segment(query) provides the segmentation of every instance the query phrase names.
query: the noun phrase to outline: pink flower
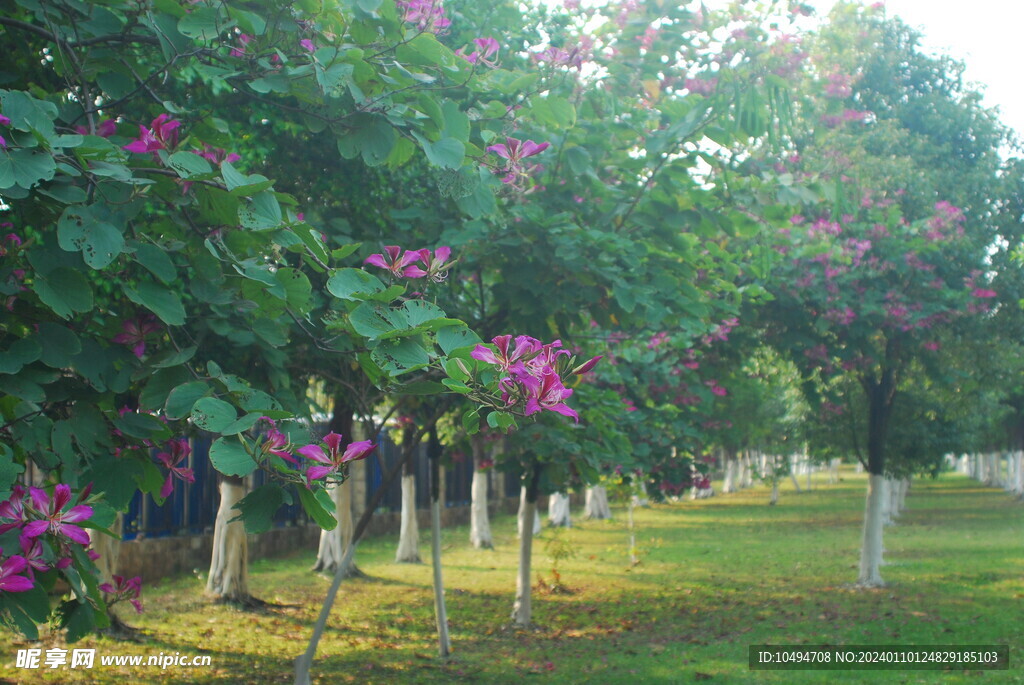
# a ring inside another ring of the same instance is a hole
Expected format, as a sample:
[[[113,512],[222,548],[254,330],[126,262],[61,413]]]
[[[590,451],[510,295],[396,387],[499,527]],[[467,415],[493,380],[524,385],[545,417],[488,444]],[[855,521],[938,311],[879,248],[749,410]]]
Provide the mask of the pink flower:
[[[528,395],[524,411],[524,416],[529,416],[542,410],[549,410],[572,418],[578,423],[579,419],[578,414],[563,402],[573,394],[573,390],[565,388],[554,369],[546,367],[538,377],[532,374],[517,374],[517,379],[524,384],[528,391]]]
[[[0,504],[0,518],[10,519],[11,522],[0,525],[0,534],[16,528],[20,528],[26,520],[24,502],[24,497],[26,492],[23,486],[14,484],[10,498]]]
[[[542,346],[539,340],[528,336],[519,336],[515,338],[515,344],[509,349],[513,336],[509,335],[503,335],[492,338],[492,342],[497,348],[496,353],[482,344],[478,344],[471,352],[471,357],[480,361],[498,366],[504,371],[508,371],[520,360],[534,355],[540,351]]]
[[[432,281],[439,283],[444,281],[447,277],[448,271],[455,261],[449,261],[451,252],[451,248],[446,246],[440,246],[433,253],[427,248],[419,250],[420,260],[426,268],[425,276]]]
[[[501,171],[506,175],[501,179],[503,183],[509,184],[514,182],[518,177],[529,173],[523,170],[522,160],[541,153],[551,145],[547,142],[537,143],[531,140],[523,141],[514,138],[508,137],[505,144],[497,144],[487,147],[487,151],[492,152],[508,161],[508,165]]]
[[[91,506],[79,505],[64,510],[71,500],[70,486],[63,484],[57,484],[54,489],[54,493],[52,499],[44,490],[33,487],[29,488],[30,496],[36,511],[41,515],[41,519],[28,522],[23,529],[23,534],[30,538],[37,537],[47,532],[57,535],[62,535],[79,544],[88,545],[90,541],[86,532],[82,528],[71,524],[90,518],[94,512]]]
[[[414,24],[421,31],[437,32],[450,26],[450,20],[445,16],[442,0],[397,0],[396,5],[398,9],[403,10],[403,21]]]
[[[364,264],[370,264],[388,270],[395,277],[420,278],[429,274],[414,263],[423,259],[422,251],[418,250],[414,251],[408,250],[402,254],[402,248],[393,245],[384,247],[384,253],[372,255],[364,260]]]
[[[7,558],[0,562],[0,591],[7,592],[24,592],[33,589],[34,585],[32,581],[28,578],[19,574],[25,570],[29,563],[21,556],[15,555]],[[0,548],[0,556],[4,551]]]
[[[141,586],[142,582],[140,577],[136,576],[127,580],[123,577],[116,574],[112,576],[113,584],[109,583],[104,583],[99,585],[99,589],[108,595],[106,602],[108,606],[115,604],[126,599],[132,604],[137,613],[141,614],[143,611],[140,599]]]
[[[997,297],[996,291],[990,289],[978,288],[974,288],[971,293],[973,297],[980,298],[992,298]]]
[[[317,48],[313,41],[310,39],[301,39],[300,42],[300,46],[307,51],[311,53],[315,52]]]
[[[289,443],[288,438],[281,432],[275,429],[271,429],[260,447],[264,454],[272,454],[288,461],[294,464],[298,463],[291,453],[285,450]]]
[[[151,334],[160,330],[160,326],[152,316],[148,316],[122,321],[122,332],[111,338],[114,343],[130,345],[133,353],[137,358],[141,359],[145,353],[146,347],[145,339]]]
[[[193,469],[177,466],[190,455],[191,450],[187,438],[179,438],[167,442],[170,452],[159,452],[155,458],[170,470],[160,491],[160,497],[167,498],[173,491],[174,486],[173,481],[175,477],[185,482],[195,483]]]
[[[489,38],[479,38],[472,40],[478,49],[469,54],[465,54],[463,49],[456,50],[456,54],[462,57],[472,64],[482,63],[493,68],[497,66],[496,60],[492,59],[500,49],[499,43],[495,39]]]
[[[223,148],[214,148],[209,145],[204,143],[204,149],[195,153],[219,167],[224,161],[232,163],[241,159],[240,155],[233,153],[227,153]]]
[[[231,48],[230,55],[233,57],[243,57],[246,52],[246,45],[253,40],[253,37],[242,32],[238,37],[239,46]]]
[[[172,119],[164,112],[151,122],[150,128],[139,125],[140,133],[138,138],[127,145],[122,148],[135,153],[157,152],[155,151],[172,149],[177,146],[180,122]]]
[[[96,135],[103,138],[107,138],[116,133],[116,123],[113,119],[107,118],[100,122],[96,128]],[[88,135],[89,131],[87,127],[83,126],[76,126],[75,129],[77,133],[84,135]]]
[[[305,473],[310,481],[317,480],[341,469],[346,463],[364,459],[377,446],[369,441],[363,441],[351,443],[342,452],[341,447],[342,436],[333,432],[323,437],[323,442],[327,449],[326,453],[320,445],[314,444],[307,445],[299,449],[298,453],[323,465],[321,466],[310,466]]]

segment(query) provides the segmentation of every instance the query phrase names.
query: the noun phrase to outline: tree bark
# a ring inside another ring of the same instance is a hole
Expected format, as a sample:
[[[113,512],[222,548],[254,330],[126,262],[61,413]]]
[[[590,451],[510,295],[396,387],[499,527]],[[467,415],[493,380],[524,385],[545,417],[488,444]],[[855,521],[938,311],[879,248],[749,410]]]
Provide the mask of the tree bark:
[[[591,487],[587,488],[585,498],[585,518],[590,519],[611,519],[611,512],[606,489],[602,486],[596,485]]]
[[[247,537],[242,521],[228,522],[238,515],[238,511],[232,507],[245,496],[245,485],[243,479],[236,477],[222,476],[219,488],[220,494],[220,504],[215,521],[212,556],[206,591],[218,599],[232,601],[245,601],[251,598],[248,588],[247,565]]]
[[[737,461],[734,455],[730,450],[723,453],[724,466],[724,480],[722,490],[723,494],[730,494],[738,491],[737,482]]]
[[[536,508],[537,496],[540,477],[540,466],[533,465],[532,472],[527,474],[522,488],[520,514],[522,524],[520,534],[520,551],[515,600],[512,612],[512,619],[517,626],[526,627],[530,625],[532,617],[531,594],[531,568],[534,527],[530,522],[537,523]]]
[[[488,473],[481,468],[484,457],[485,448],[482,436],[478,433],[471,438],[471,445],[473,454],[474,470],[471,488],[470,535],[470,542],[476,549],[493,549],[493,540],[489,523],[488,498]]]
[[[554,493],[549,498],[548,513],[550,525],[558,527],[571,527],[570,499],[568,495],[563,493]]]
[[[335,504],[335,516],[338,523],[333,530],[325,530],[321,532],[317,558],[312,571],[335,575],[341,568],[343,577],[351,577],[363,575],[351,557],[343,567],[342,563],[353,538],[353,523],[352,504],[353,482],[349,477],[342,484],[329,486],[328,491]]]

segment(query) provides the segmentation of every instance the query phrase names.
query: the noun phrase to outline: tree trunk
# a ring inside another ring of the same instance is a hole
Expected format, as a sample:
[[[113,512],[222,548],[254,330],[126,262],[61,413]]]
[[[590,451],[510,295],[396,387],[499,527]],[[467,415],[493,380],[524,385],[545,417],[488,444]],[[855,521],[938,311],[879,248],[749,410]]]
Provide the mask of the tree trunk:
[[[471,488],[471,499],[470,542],[476,549],[493,549],[493,540],[489,523],[488,498],[488,473],[482,469],[481,465],[484,459],[484,440],[479,433],[471,438],[474,466],[474,470]]]
[[[124,514],[118,511],[114,522],[109,530],[113,533],[114,537],[93,529],[87,531],[89,536],[91,549],[100,555],[95,564],[99,572],[98,576],[101,582],[112,582],[112,576],[118,573],[119,555],[121,550]]]
[[[363,575],[354,563],[354,557],[350,557],[346,565],[341,567],[346,551],[350,546],[353,535],[352,497],[353,487],[352,478],[348,478],[341,485],[330,485],[327,490],[335,504],[335,516],[338,523],[333,530],[323,530],[321,534],[317,558],[312,570],[328,574],[336,574],[339,568],[343,568],[342,577],[351,577]]]
[[[748,452],[744,452],[742,458],[742,463],[743,467],[742,476],[740,480],[740,488],[749,488],[753,486],[754,475],[753,471],[754,464]]]
[[[769,504],[772,505],[776,505],[779,499],[779,478],[772,476],[772,487],[771,498]]]
[[[533,507],[532,518],[527,509],[526,489],[525,485],[521,490],[520,504],[517,516],[517,536],[522,539],[526,522],[532,519],[532,524],[530,527],[533,535],[539,534],[542,529],[540,522],[540,518],[537,514],[536,506]]]
[[[723,452],[724,470],[724,480],[722,490],[723,494],[730,494],[738,491],[737,480],[737,468],[738,464],[735,455],[730,451]]]
[[[520,534],[520,551],[515,600],[511,617],[515,624],[522,627],[529,627],[532,618],[531,595],[531,568],[534,528],[530,521],[537,523],[536,509],[537,495],[540,476],[540,467],[533,464],[532,473],[528,473],[522,488],[520,514],[521,525]]]
[[[839,458],[834,458],[830,460],[829,467],[829,484],[837,484],[839,481],[839,468],[841,461]]]
[[[215,522],[211,564],[206,588],[207,592],[222,600],[235,601],[248,601],[251,597],[248,589],[247,566],[247,537],[242,521],[228,522],[238,515],[238,511],[232,507],[245,496],[245,485],[243,479],[236,477],[222,476],[219,488],[220,494],[220,503]]]
[[[587,488],[585,498],[585,518],[590,519],[611,519],[611,513],[606,490],[603,486],[596,485],[591,487]]]
[[[433,572],[433,582],[436,626],[438,638],[439,654],[442,658],[448,657],[451,650],[441,565],[441,534],[440,459],[441,448],[435,429],[431,429],[428,447],[428,455],[430,462],[431,524],[431,545]]]
[[[803,492],[797,478],[798,463],[799,464],[797,455],[792,455],[789,457],[790,465],[789,474],[797,492],[798,493]]]
[[[1024,496],[1024,451],[1017,450],[1014,454],[1015,466],[1015,483],[1013,492],[1019,496]]]
[[[627,506],[627,520],[629,543],[629,550],[630,562],[632,566],[636,566],[639,562],[636,545],[635,526],[634,518],[635,498],[630,496]]]
[[[407,469],[401,480],[402,501],[401,510],[400,536],[395,559],[396,563],[422,563],[418,549],[419,537],[415,490],[415,476],[411,464],[406,462]]]
[[[869,484],[866,501],[858,584],[864,587],[880,587],[884,585],[880,572],[882,556],[883,507],[886,496],[886,480],[882,475],[873,473],[869,476]]]
[[[571,527],[571,523],[570,500],[569,495],[562,493],[554,493],[549,498],[548,514],[550,525],[558,527]]]

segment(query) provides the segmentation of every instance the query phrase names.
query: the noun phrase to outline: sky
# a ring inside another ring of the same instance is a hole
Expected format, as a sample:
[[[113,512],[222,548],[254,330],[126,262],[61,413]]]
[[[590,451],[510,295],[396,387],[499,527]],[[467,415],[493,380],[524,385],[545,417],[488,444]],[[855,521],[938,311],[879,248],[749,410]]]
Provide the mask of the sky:
[[[1024,21],[1024,3],[1017,0],[908,0],[885,0],[888,16],[898,16],[908,25],[919,30],[923,35],[922,45],[928,50],[943,53],[965,62],[965,78],[983,88],[985,106],[999,108],[1001,121],[1024,137],[1024,79],[1020,73],[1024,62],[1024,37],[1021,32]],[[832,4],[832,0],[811,0],[812,4],[824,15]]]

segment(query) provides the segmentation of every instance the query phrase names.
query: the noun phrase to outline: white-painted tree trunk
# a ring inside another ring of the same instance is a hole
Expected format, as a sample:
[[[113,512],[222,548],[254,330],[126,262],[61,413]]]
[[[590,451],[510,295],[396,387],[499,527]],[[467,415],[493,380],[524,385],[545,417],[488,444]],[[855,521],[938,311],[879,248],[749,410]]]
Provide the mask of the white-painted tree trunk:
[[[328,487],[328,491],[336,507],[335,515],[338,524],[333,530],[321,532],[317,558],[312,571],[334,574],[338,569],[351,542],[354,530],[352,507],[353,482],[350,478],[340,485]],[[343,578],[359,574],[353,555],[348,562]]]
[[[493,540],[489,523],[488,498],[488,475],[486,471],[482,470],[480,465],[483,458],[483,441],[477,433],[472,440],[474,471],[471,487],[470,542],[476,549],[493,549]]]
[[[431,505],[431,543],[433,574],[433,581],[435,600],[435,616],[439,647],[439,655],[443,658],[450,654],[451,646],[448,628],[441,563],[441,507],[439,498],[432,498]]]
[[[112,582],[112,576],[118,573],[119,557],[123,532],[123,514],[118,512],[110,529],[113,536],[91,529],[87,530],[90,540],[90,548],[101,556],[94,562],[99,572],[99,578],[101,582]]]
[[[864,467],[862,463],[861,464],[859,459],[855,465],[855,473],[860,474],[864,472]]]
[[[585,499],[585,518],[590,519],[611,519],[611,512],[606,490],[603,486],[598,485],[586,488]]]
[[[220,494],[220,503],[215,521],[212,556],[206,590],[219,599],[235,601],[243,601],[250,598],[247,573],[247,537],[242,521],[228,522],[240,513],[232,507],[245,496],[245,484],[241,479],[224,477],[221,481],[219,488]]]
[[[723,494],[730,494],[737,491],[737,460],[730,453],[724,453],[724,480],[722,490]]]
[[[526,492],[525,487],[521,489],[520,505],[517,516],[517,534],[521,540],[523,537],[526,522],[532,520],[532,525],[528,526],[532,535],[540,534],[541,530],[540,518],[537,515],[535,501],[529,508],[526,498]]]
[[[628,518],[627,522],[628,526],[629,548],[630,563],[634,566],[639,564],[639,559],[636,544],[634,512],[634,498],[630,498],[627,510],[628,514]]]
[[[771,496],[769,504],[772,505],[776,505],[779,499],[779,479],[776,477],[772,477],[772,487]]]
[[[883,511],[886,495],[886,480],[881,474],[870,474],[866,500],[858,585],[865,587],[880,587],[884,585],[880,572],[882,561]]]
[[[1019,450],[1014,452],[1015,472],[1015,481],[1013,491],[1017,496],[1024,496],[1024,451]]]
[[[898,514],[898,495],[899,487],[897,479],[886,478],[885,482],[886,496],[883,505],[883,525],[893,525]]]
[[[532,618],[531,593],[531,570],[532,548],[534,529],[532,525],[522,525],[530,520],[537,521],[536,510],[536,501],[531,502],[527,501],[527,490],[524,485],[521,494],[520,517],[520,551],[516,589],[516,595],[511,617],[515,624],[525,627],[529,626]]]
[[[797,473],[799,468],[798,455],[790,455],[790,467],[789,474],[795,488],[798,493],[803,492],[797,478]]]
[[[753,486],[754,476],[754,465],[751,457],[749,453],[745,452],[741,458],[742,468],[742,476],[740,479],[740,484],[741,488],[749,488]]]
[[[396,563],[421,563],[419,551],[419,533],[416,504],[416,483],[414,474],[402,475],[401,484],[402,499],[401,512],[400,536],[395,559]]]
[[[839,458],[832,458],[829,463],[829,484],[837,484],[839,481],[839,469],[841,461]]]
[[[562,493],[556,493],[549,496],[548,517],[550,525],[558,527],[572,527],[569,495]]]

